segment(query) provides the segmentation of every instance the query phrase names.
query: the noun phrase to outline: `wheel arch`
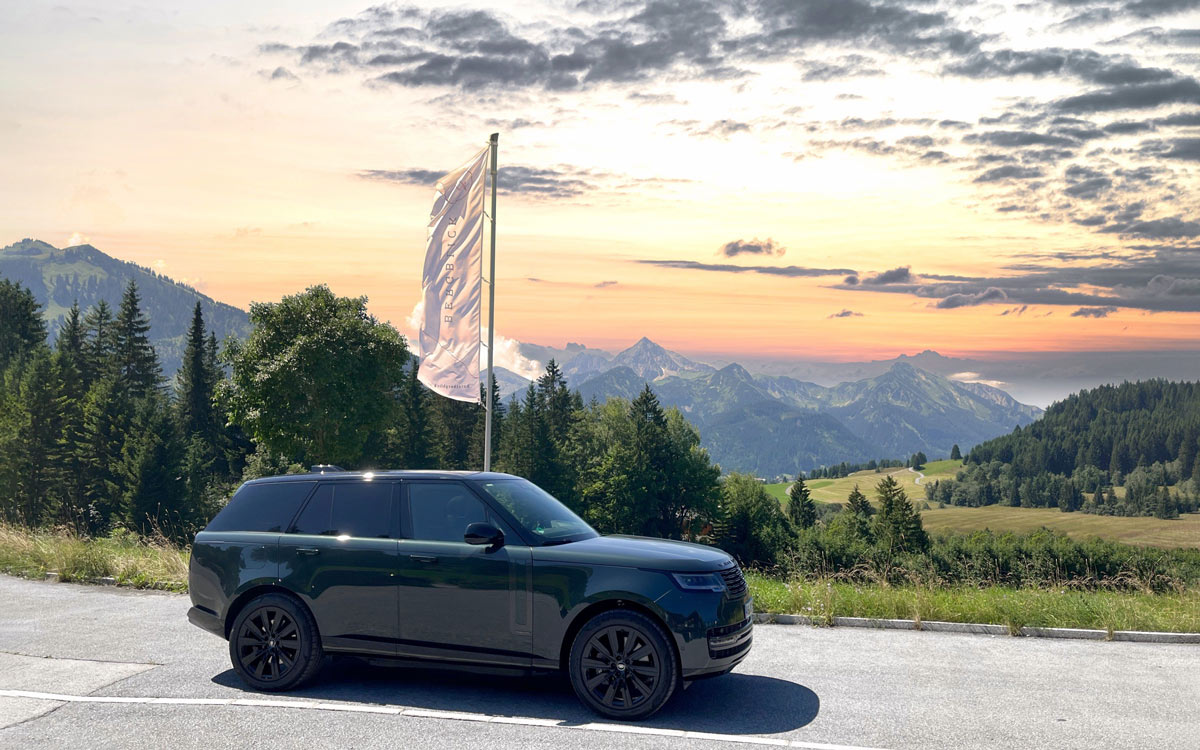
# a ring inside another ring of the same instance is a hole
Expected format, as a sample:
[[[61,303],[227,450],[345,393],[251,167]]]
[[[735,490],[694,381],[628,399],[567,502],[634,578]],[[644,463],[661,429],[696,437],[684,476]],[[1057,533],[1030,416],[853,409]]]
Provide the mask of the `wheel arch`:
[[[632,611],[646,616],[661,627],[665,634],[675,657],[677,678],[681,679],[682,671],[682,662],[679,647],[674,634],[662,616],[649,607],[635,601],[614,597],[594,602],[583,609],[572,619],[564,635],[559,652],[559,669],[564,672],[569,668],[569,660],[571,648],[580,630],[590,621],[600,614],[612,611]]]
[[[315,616],[303,599],[288,589],[278,584],[260,584],[247,589],[236,597],[227,609],[224,620],[224,636],[228,640],[232,626],[237,617],[247,604],[256,598],[268,594],[278,594],[286,596],[293,600],[306,611],[315,623]]]

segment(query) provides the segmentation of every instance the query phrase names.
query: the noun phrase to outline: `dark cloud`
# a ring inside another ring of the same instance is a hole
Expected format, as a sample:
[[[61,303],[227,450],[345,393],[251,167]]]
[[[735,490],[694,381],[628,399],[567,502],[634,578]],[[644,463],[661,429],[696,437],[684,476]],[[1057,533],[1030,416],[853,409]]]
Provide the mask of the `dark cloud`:
[[[785,248],[769,238],[765,240],[734,240],[723,245],[717,253],[726,257],[734,257],[745,254],[752,255],[781,256],[785,254]]]
[[[1006,309],[1000,313],[1000,316],[1021,316],[1028,310],[1029,306],[1027,305],[1019,305],[1021,306]]]
[[[1062,136],[1026,131],[989,131],[991,132],[969,134],[963,138],[963,143],[975,143],[984,144],[1006,148],[1018,148],[1037,145],[1060,146],[1072,146],[1077,144],[1077,139]]]
[[[300,79],[285,67],[279,66],[271,71],[260,71],[260,75],[272,81],[298,82]]]
[[[1129,109],[1145,109],[1174,104],[1200,104],[1200,84],[1194,78],[1186,77],[1165,81],[1112,87],[1062,99],[1055,103],[1055,109],[1062,112],[1091,113]]]
[[[595,173],[582,169],[558,169],[540,168],[516,165],[509,165],[499,169],[497,177],[497,192],[509,194],[519,194],[527,197],[566,198],[576,197],[588,190],[596,188]],[[358,176],[364,179],[410,185],[428,186],[431,190],[446,171],[412,168],[401,170],[366,170],[359,172]]]
[[[615,280],[604,280],[606,281],[601,281],[595,284],[593,288],[606,288],[617,285],[619,283]]]
[[[1143,43],[1170,45],[1174,47],[1200,46],[1200,29],[1167,29],[1160,27],[1150,27],[1127,34],[1104,43],[1110,45],[1133,43]]]
[[[1192,238],[1200,237],[1200,222],[1192,220],[1186,220],[1178,216],[1155,219],[1114,224],[1104,228],[1100,232],[1129,235],[1150,239],[1169,239]]]
[[[489,128],[495,128],[505,131],[512,131],[527,128],[541,128],[550,127],[546,122],[535,120],[529,120],[524,118],[504,119],[496,119],[492,118],[485,121],[485,125]]]
[[[1118,308],[1111,306],[1105,306],[1103,307],[1079,308],[1070,314],[1071,317],[1105,318],[1112,313],[1116,312]]]
[[[829,269],[792,266],[744,266],[728,264],[714,264],[683,260],[673,260],[639,259],[632,262],[641,264],[674,269],[707,271],[729,273],[754,273],[768,275],[788,277],[811,277],[834,276],[856,273],[851,269]]]
[[[935,306],[941,309],[951,309],[969,306],[975,306],[988,303],[1007,301],[1009,297],[1004,290],[996,287],[990,287],[985,290],[976,294],[964,293],[957,293],[951,294],[938,301]]]
[[[857,286],[859,283],[859,277],[856,275],[846,276],[843,280],[843,285],[850,286]]]
[[[848,309],[844,309],[839,312],[828,315],[826,319],[857,317],[862,317],[864,313],[853,311]]]
[[[1103,85],[1123,85],[1167,80],[1175,77],[1171,71],[1160,68],[1143,67],[1122,57],[1107,55],[1091,50],[1050,48],[1038,50],[1023,50],[1003,49],[976,53],[947,65],[944,72],[972,78],[990,78],[1026,75],[1037,77],[1052,75],[1075,77],[1086,82]]]
[[[1119,256],[1107,251],[1050,254],[1049,263],[1016,263],[1008,266],[1009,276],[973,277],[923,275],[921,283],[904,283],[872,287],[839,285],[840,289],[849,291],[903,294],[937,301],[930,306],[943,309],[1006,301],[1012,304],[1005,315],[1019,314],[1032,305],[1096,308],[1131,308],[1152,311],[1200,312],[1200,257],[1199,246],[1170,252],[1151,246],[1130,255],[1125,251]],[[1095,265],[1078,265],[1083,262],[1099,263]]]
[[[874,276],[863,279],[864,284],[877,286],[900,283],[906,283],[912,279],[910,267],[904,266],[885,271]]]
[[[394,6],[374,6],[356,17],[339,20],[327,28],[320,43],[298,46],[273,43],[261,46],[263,52],[293,55],[301,65],[314,65],[337,73],[353,67],[370,72],[376,84],[412,87],[449,86],[470,89],[500,86],[562,90],[609,83],[629,83],[669,74],[680,78],[717,80],[745,76],[738,64],[751,61],[791,61],[814,44],[888,50],[921,55],[962,54],[976,51],[985,37],[957,27],[949,13],[915,8],[897,0],[751,0],[701,0],[685,4],[646,0],[640,2],[580,3],[578,8],[595,16],[572,26],[514,25],[490,10],[456,9],[426,10]],[[803,78],[823,80],[883,72],[870,57],[856,53],[823,61],[800,60]],[[745,17],[752,23],[731,26],[730,20]]]
[[[1171,141],[1171,149],[1161,155],[1165,158],[1192,161],[1200,161],[1200,138],[1182,138]]]
[[[974,182],[979,183],[996,182],[1008,180],[1026,180],[1039,178],[1043,176],[1042,171],[1038,168],[1015,165],[1006,165],[988,170],[975,178]]]

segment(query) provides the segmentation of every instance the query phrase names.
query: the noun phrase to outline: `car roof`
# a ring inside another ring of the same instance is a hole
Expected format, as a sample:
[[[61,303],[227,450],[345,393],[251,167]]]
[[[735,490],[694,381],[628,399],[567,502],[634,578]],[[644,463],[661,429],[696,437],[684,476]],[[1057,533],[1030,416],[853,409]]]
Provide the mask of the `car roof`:
[[[521,478],[506,473],[492,472],[442,470],[381,470],[377,471],[350,471],[312,472],[264,477],[250,480],[245,484],[269,483],[295,481],[312,481],[317,480],[326,481],[363,479],[368,473],[375,479],[390,479],[394,480],[413,479],[470,479],[480,481],[512,479]]]

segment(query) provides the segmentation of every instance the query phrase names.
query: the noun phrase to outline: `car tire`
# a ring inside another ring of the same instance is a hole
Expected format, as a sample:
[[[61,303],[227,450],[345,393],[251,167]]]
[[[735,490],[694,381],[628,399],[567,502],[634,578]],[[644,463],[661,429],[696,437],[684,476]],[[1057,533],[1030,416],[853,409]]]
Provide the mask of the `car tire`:
[[[679,681],[678,658],[666,631],[653,619],[641,613],[627,610],[612,610],[601,614],[588,621],[576,635],[569,654],[568,673],[575,693],[584,705],[595,712],[609,718],[621,720],[638,720],[647,718],[662,708],[675,692]]]
[[[229,646],[231,661],[236,672],[245,683],[257,690],[271,692],[286,691],[299,687],[313,678],[319,670],[324,656],[316,623],[308,609],[293,597],[281,594],[266,594],[251,601],[239,612],[229,633]]]

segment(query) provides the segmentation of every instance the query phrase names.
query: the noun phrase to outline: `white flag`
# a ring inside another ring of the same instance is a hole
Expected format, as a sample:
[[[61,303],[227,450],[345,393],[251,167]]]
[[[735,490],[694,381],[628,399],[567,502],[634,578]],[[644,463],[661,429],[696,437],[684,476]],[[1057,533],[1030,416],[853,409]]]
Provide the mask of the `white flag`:
[[[490,150],[486,148],[466,164],[443,177],[436,185],[435,200],[430,216],[423,284],[424,313],[419,338],[421,362],[418,377],[421,382],[440,395],[461,401],[478,402],[480,398],[479,352],[480,345],[484,174]]]

